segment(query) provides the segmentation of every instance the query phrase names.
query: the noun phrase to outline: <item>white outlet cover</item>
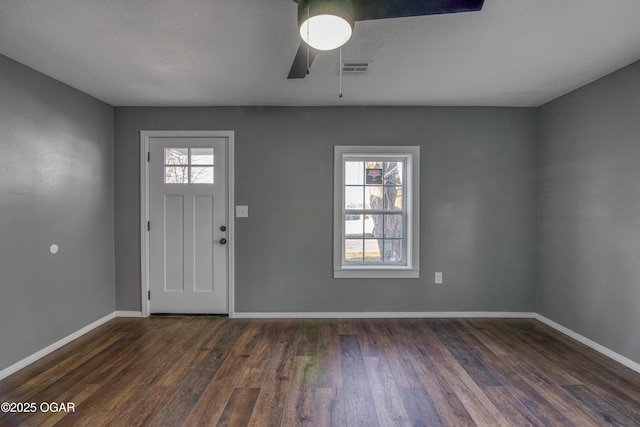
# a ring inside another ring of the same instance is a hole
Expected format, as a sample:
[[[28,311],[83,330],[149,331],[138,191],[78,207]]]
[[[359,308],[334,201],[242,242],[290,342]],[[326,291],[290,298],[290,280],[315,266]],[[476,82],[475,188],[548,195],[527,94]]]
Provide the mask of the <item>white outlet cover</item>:
[[[436,272],[435,275],[435,283],[438,284],[442,284],[443,282],[443,273],[441,272]]]

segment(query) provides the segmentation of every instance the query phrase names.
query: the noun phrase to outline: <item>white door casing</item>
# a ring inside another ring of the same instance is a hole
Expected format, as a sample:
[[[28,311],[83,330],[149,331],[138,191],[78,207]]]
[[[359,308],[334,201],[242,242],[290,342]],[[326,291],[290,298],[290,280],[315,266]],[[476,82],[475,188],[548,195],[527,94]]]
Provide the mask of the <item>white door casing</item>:
[[[207,131],[142,131],[142,142],[145,165],[143,189],[145,196],[143,201],[145,236],[143,247],[143,316],[152,313],[232,313],[233,254],[232,187],[233,132]],[[168,153],[178,154],[180,166],[171,166],[178,160],[167,157]],[[185,175],[170,175],[177,170],[184,171]]]

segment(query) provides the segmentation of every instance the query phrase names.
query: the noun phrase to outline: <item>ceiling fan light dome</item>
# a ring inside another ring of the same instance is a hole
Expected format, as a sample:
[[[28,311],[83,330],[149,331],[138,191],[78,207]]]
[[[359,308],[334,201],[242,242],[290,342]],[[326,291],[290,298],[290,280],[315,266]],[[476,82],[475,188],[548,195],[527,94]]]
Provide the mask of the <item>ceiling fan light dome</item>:
[[[340,17],[326,14],[328,15],[318,15],[304,21],[300,27],[300,33],[303,40],[312,47],[316,49],[325,51],[335,49],[341,46],[348,41],[352,33],[352,28],[347,21]],[[309,26],[309,32],[307,29]]]
[[[300,0],[298,11],[298,19],[301,38],[312,47],[319,50],[330,50],[338,48],[348,41],[352,33],[354,24],[353,17],[353,6],[350,0]]]

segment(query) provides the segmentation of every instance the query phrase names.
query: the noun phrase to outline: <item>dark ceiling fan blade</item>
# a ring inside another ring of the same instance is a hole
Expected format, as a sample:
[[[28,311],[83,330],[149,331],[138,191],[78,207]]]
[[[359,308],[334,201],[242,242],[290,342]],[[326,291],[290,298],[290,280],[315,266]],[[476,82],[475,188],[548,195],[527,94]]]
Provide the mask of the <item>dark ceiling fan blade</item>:
[[[313,48],[307,46],[307,44],[301,41],[289,73],[286,79],[298,79],[305,78],[307,74],[307,49],[309,49],[309,60],[308,65],[310,67],[317,54],[317,50]]]
[[[415,16],[443,14],[477,11],[481,10],[483,6],[484,0],[424,0],[420,1],[412,0],[353,0],[355,12],[354,20],[359,21],[392,18]]]

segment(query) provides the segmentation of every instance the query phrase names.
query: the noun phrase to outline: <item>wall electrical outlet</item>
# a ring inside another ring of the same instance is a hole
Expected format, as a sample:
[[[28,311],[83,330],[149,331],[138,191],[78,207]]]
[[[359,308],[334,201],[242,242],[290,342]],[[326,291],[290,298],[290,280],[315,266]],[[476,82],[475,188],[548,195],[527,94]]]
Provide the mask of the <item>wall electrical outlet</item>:
[[[443,282],[443,273],[441,272],[435,272],[435,283],[438,284],[442,284]]]

